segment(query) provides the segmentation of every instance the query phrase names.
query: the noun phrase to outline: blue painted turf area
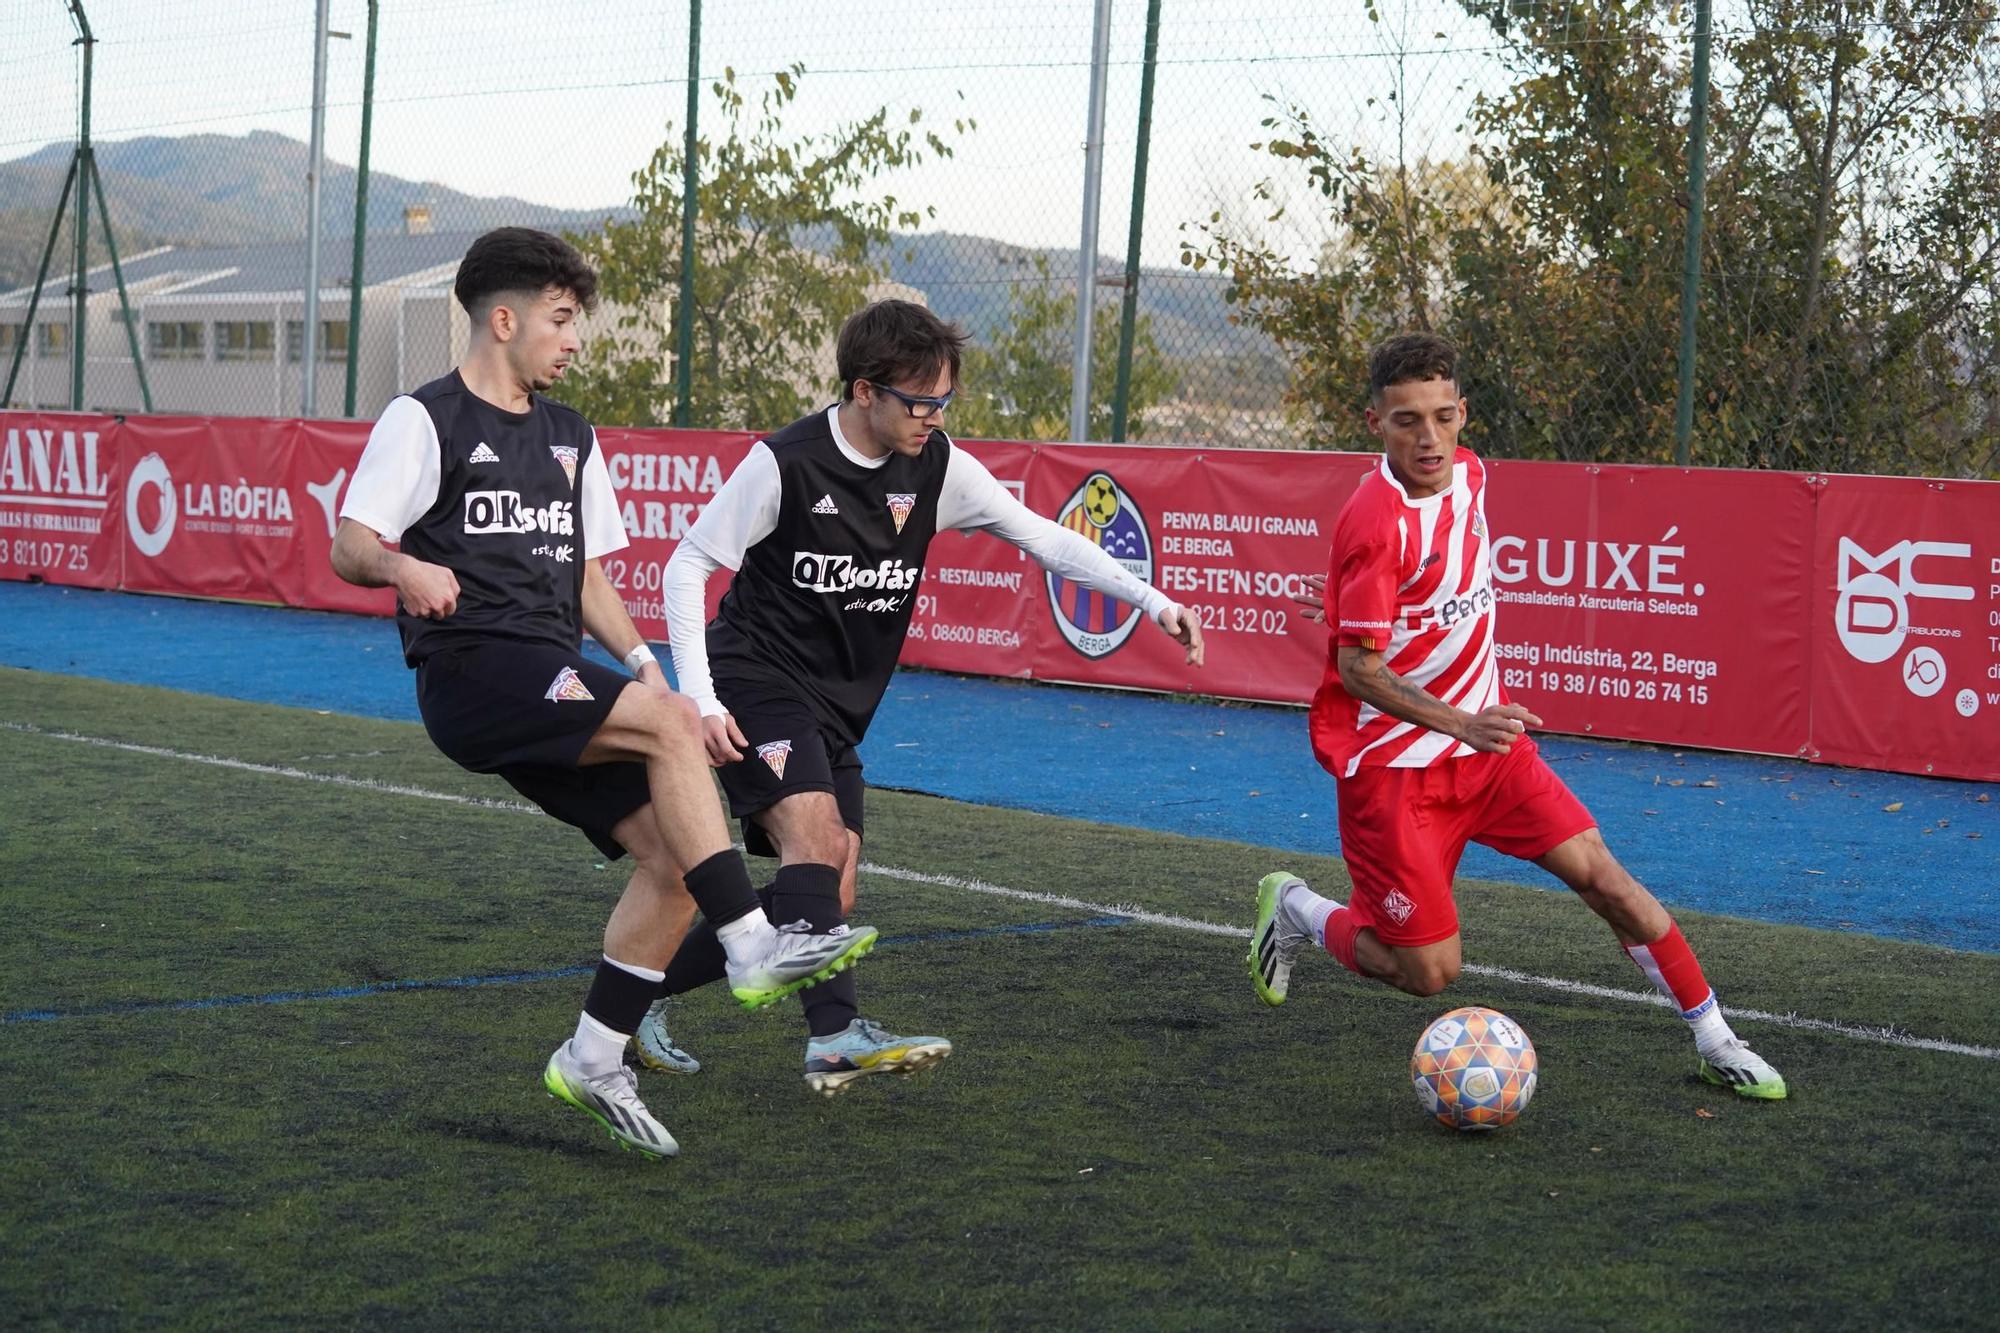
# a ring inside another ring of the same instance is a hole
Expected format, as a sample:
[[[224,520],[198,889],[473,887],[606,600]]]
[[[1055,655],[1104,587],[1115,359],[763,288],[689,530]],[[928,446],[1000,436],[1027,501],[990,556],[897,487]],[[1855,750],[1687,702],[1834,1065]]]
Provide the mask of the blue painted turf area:
[[[2000,787],[1735,755],[1546,737],[1544,754],[1595,814],[1619,857],[1669,905],[2000,953]],[[1146,695],[1076,690],[906,672],[892,686],[862,752],[870,782],[986,804],[1306,852],[1338,853],[1333,782],[1309,755],[1302,710],[1192,704]],[[396,720],[417,721],[412,685],[392,626],[383,620],[0,582],[0,664]],[[1474,846],[1461,865],[1465,875],[1553,887],[1538,869]],[[1025,886],[1090,896],[1094,869],[1080,864],[1069,884]],[[1270,865],[1245,864],[1243,900]]]

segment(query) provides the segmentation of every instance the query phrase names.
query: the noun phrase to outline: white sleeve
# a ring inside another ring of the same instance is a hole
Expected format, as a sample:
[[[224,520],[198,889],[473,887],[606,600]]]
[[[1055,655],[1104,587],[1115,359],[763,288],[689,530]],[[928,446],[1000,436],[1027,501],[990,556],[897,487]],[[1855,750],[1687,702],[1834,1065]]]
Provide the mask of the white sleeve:
[[[938,523],[939,529],[984,530],[1020,548],[1048,570],[1085,587],[1139,607],[1148,619],[1157,620],[1161,612],[1175,603],[1163,593],[1138,579],[1093,541],[1027,509],[993,478],[984,466],[962,449],[954,447],[939,502]]]
[[[706,583],[721,566],[715,559],[695,544],[683,539],[670,558],[661,582],[670,649],[679,691],[697,703],[702,716],[718,716],[727,712],[716,696],[706,652],[704,616]]]
[[[586,559],[596,559],[629,546],[629,540],[594,428],[590,455],[584,466],[579,495],[583,518],[584,555]]]
[[[394,542],[436,503],[442,478],[436,429],[427,410],[411,396],[399,396],[389,403],[374,426],[340,509],[340,518],[351,518],[373,530],[385,541]]]
[[[782,482],[773,452],[760,440],[752,448],[686,533],[682,544],[694,543],[720,567],[739,570],[747,550],[775,530],[780,510]]]

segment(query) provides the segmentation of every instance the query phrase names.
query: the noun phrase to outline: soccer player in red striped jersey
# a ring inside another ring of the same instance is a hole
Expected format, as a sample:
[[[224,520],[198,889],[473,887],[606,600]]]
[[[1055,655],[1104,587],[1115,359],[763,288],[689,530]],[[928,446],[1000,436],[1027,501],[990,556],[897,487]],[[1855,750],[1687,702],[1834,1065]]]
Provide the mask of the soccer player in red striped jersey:
[[[1248,966],[1257,994],[1269,1005],[1283,1004],[1299,948],[1316,941],[1348,969],[1417,995],[1437,995],[1459,975],[1463,954],[1451,879],[1468,840],[1540,865],[1566,883],[1601,919],[1692,1028],[1702,1077],[1747,1097],[1780,1100],[1788,1091],[1781,1075],[1731,1031],[1691,949],[1664,907],[1609,852],[1590,813],[1542,759],[1527,730],[1541,719],[1504,696],[1494,655],[1494,599],[1484,507],[1486,469],[1476,455],[1456,443],[1467,416],[1449,340],[1419,332],[1391,338],[1371,352],[1368,426],[1384,446],[1380,466],[1360,484],[1337,518],[1323,596],[1300,599],[1331,628],[1326,669],[1309,716],[1315,757],[1336,777],[1341,846],[1355,888],[1346,906],[1315,893],[1294,875],[1277,871],[1262,880]]]

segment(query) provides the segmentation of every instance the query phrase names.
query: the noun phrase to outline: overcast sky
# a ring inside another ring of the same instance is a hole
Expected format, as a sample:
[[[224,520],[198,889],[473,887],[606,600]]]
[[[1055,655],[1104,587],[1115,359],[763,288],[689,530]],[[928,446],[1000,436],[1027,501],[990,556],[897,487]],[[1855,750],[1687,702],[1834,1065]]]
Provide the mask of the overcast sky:
[[[886,105],[899,116],[919,107],[934,125],[965,115],[979,122],[951,160],[907,173],[888,186],[903,202],[936,206],[936,227],[1034,245],[1075,246],[1080,228],[1092,15],[1090,0],[876,0],[818,4],[797,0],[708,0],[702,19],[703,82],[730,66],[753,91],[794,60],[807,69],[787,130],[819,131]],[[628,198],[630,177],[685,114],[687,0],[383,0],[371,161],[377,171],[570,208],[611,205]],[[1181,224],[1220,209],[1249,215],[1249,188],[1275,164],[1250,149],[1273,99],[1306,103],[1327,132],[1372,146],[1379,155],[1455,154],[1473,92],[1502,85],[1488,35],[1446,0],[1382,0],[1382,23],[1369,22],[1362,4],[1291,0],[1164,0],[1144,247],[1147,263],[1176,263]],[[93,129],[98,140],[269,129],[306,139],[311,99],[312,0],[84,0],[98,38]],[[0,126],[0,161],[74,137],[77,76],[73,29],[61,0],[0,0],[0,77],[9,111]],[[1100,250],[1116,256],[1125,249],[1146,15],[1143,0],[1119,0],[1114,7]],[[358,151],[366,9],[362,0],[332,0],[331,26],[354,37],[330,42],[328,157],[351,165]],[[1318,233],[1317,210],[1295,202],[1291,242]],[[0,207],[47,207],[43,201],[0,200]],[[1397,117],[1398,69],[1408,118]],[[704,91],[702,117],[713,126],[713,103]]]

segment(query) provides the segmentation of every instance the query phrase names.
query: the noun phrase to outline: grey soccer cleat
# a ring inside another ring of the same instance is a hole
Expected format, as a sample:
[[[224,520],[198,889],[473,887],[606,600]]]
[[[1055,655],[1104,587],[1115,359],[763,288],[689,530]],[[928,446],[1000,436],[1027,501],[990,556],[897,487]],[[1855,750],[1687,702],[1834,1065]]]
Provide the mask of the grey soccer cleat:
[[[1310,934],[1295,923],[1282,902],[1290,885],[1304,883],[1289,872],[1279,871],[1264,876],[1258,887],[1258,909],[1246,963],[1257,995],[1266,1004],[1275,1007],[1284,1003],[1288,993],[1289,978],[1300,948],[1310,939]]]
[[[654,1118],[636,1094],[636,1073],[622,1065],[603,1075],[587,1076],[575,1059],[568,1041],[554,1051],[544,1071],[544,1086],[551,1096],[580,1110],[599,1122],[622,1147],[652,1158],[677,1156],[678,1144],[666,1127]]]
[[[1709,1083],[1728,1087],[1739,1096],[1763,1100],[1782,1100],[1788,1096],[1787,1084],[1778,1071],[1740,1039],[1732,1039],[1726,1046],[1702,1057],[1698,1068],[1700,1076]]]
[[[825,981],[844,970],[875,947],[879,932],[873,927],[852,928],[844,924],[824,933],[812,933],[807,923],[801,920],[778,928],[776,941],[770,951],[761,958],[741,968],[732,963],[728,967],[728,977],[734,996],[747,1011],[763,1008],[803,988]]]

